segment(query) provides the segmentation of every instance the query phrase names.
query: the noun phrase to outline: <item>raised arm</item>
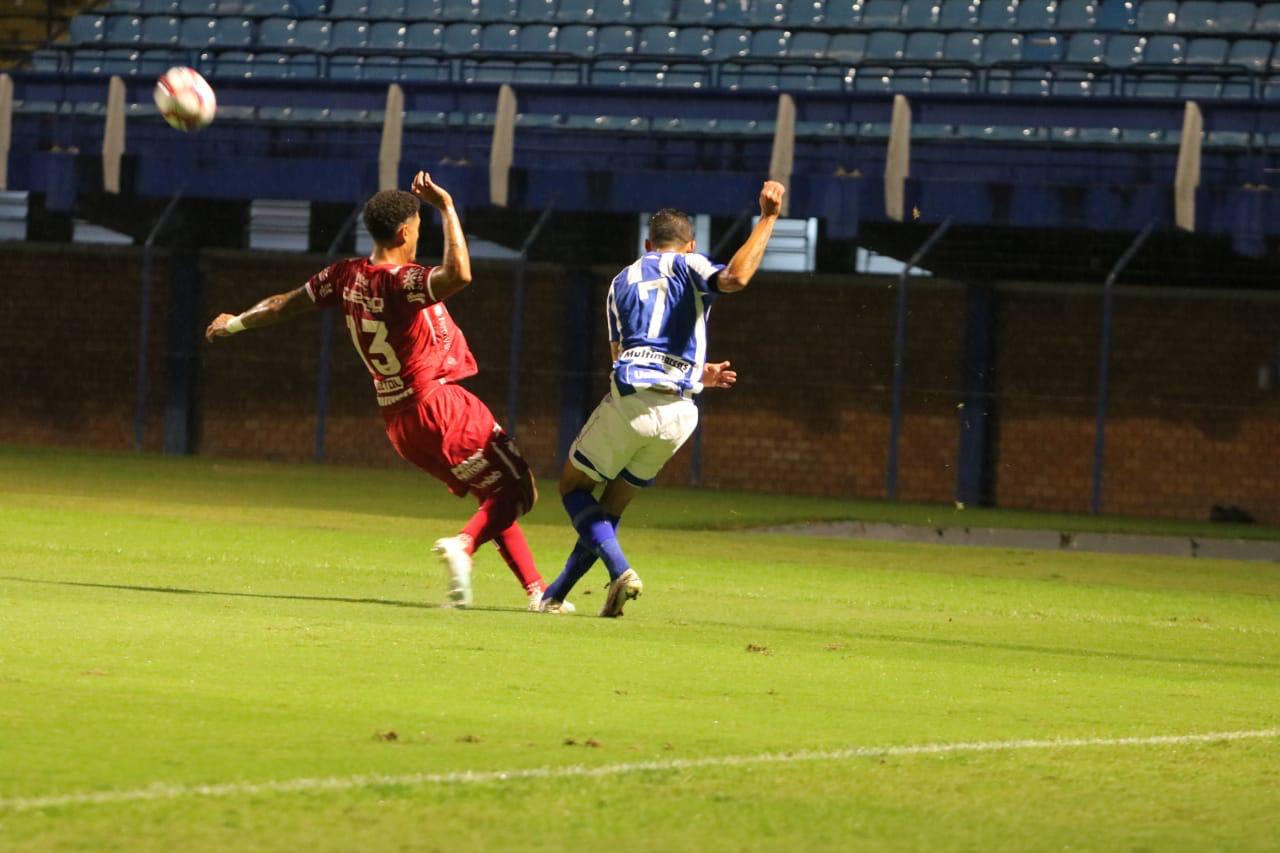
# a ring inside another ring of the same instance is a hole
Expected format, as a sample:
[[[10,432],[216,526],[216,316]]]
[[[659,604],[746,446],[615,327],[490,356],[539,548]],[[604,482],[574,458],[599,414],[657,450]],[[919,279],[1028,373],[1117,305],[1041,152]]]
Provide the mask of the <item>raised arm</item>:
[[[727,266],[716,275],[715,287],[722,293],[736,292],[745,288],[758,269],[780,211],[785,188],[777,181],[765,181],[759,199],[761,215],[748,238],[732,258]]]
[[[450,194],[433,182],[428,172],[418,172],[410,190],[423,201],[441,212],[444,243],[442,262],[431,271],[429,281],[431,292],[438,302],[466,287],[472,280],[469,254],[459,217]]]
[[[273,325],[292,316],[314,310],[316,306],[303,286],[293,290],[267,297],[239,315],[219,314],[206,329],[205,336],[208,341],[229,336],[245,330]]]

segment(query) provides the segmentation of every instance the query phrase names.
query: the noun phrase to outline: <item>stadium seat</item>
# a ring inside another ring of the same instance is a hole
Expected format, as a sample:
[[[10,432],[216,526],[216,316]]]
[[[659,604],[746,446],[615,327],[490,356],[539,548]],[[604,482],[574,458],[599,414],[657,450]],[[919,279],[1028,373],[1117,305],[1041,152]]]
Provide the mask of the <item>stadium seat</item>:
[[[1170,98],[1177,97],[1179,93],[1179,80],[1175,77],[1166,75],[1150,74],[1142,77],[1135,82],[1128,94],[1141,98]]]
[[[1136,7],[1136,0],[1101,0],[1098,13],[1097,26],[1105,30],[1132,30],[1136,25],[1137,12]]]
[[[105,17],[100,15],[84,14],[72,18],[69,27],[70,40],[72,44],[93,44],[103,41],[105,32]]]
[[[903,6],[901,0],[870,0],[863,7],[861,18],[861,27],[870,30],[881,30],[898,28]],[[840,5],[840,0],[832,0],[831,5]],[[828,22],[832,27],[840,25]]]
[[[949,61],[977,64],[981,61],[983,39],[981,35],[973,32],[954,32],[947,35],[944,47],[944,58]]]
[[[202,48],[215,44],[222,46],[217,39],[217,27],[219,22],[226,20],[240,20],[248,24],[247,19],[190,17],[182,20],[177,34],[178,44],[188,47]],[[149,22],[156,19],[148,19],[144,24],[144,42],[153,43],[149,28]],[[226,45],[228,47],[245,47],[251,42],[251,27],[247,27],[249,40]],[[167,19],[177,24],[179,19]]]
[[[628,26],[620,25],[609,25],[598,28],[596,36],[596,53],[602,55],[634,53],[636,34],[634,29]]]
[[[332,29],[330,47],[334,50],[355,50],[364,49],[369,43],[369,25],[367,21],[344,20],[334,24]]]
[[[554,21],[556,8],[554,0],[518,0],[516,11],[516,20],[522,22],[536,23]]]
[[[315,79],[321,77],[320,57],[316,53],[307,52],[293,55],[289,57],[289,77],[296,79]]]
[[[1052,0],[1022,0],[1017,9],[1016,26],[1021,30],[1053,30],[1057,25],[1058,4]]]
[[[284,18],[268,18],[260,23],[257,41],[258,45],[265,47],[285,47],[292,43],[293,33],[296,27],[296,20]]]
[[[114,15],[106,19],[104,38],[105,43],[115,45],[135,44],[141,41],[142,22],[140,18],[130,15]]]
[[[481,29],[480,25],[464,22],[455,22],[445,26],[444,30],[442,48],[448,54],[468,54],[476,52],[479,48],[479,44]]]
[[[1109,66],[1116,68],[1126,67],[1143,61],[1143,52],[1148,40],[1142,36],[1121,34],[1109,36],[1106,41],[1104,61]]]
[[[333,80],[363,80],[363,57],[352,55],[340,55],[329,58],[326,78]]]
[[[790,33],[786,30],[774,29],[761,29],[753,33],[749,51],[750,56],[756,59],[765,60],[784,57],[788,55]]]
[[[408,29],[407,25],[394,21],[377,21],[371,25],[369,31],[368,46],[371,51],[386,50],[400,50],[406,46]]]
[[[979,10],[979,16],[978,27],[983,30],[1004,30],[1017,26],[1017,20],[1018,0],[982,0]]]
[[[215,19],[209,18],[189,18],[181,22],[177,18],[166,16],[150,16],[142,20],[140,35],[141,43],[149,45],[176,45],[179,41],[179,29],[181,25],[184,30],[188,22],[193,22],[196,29],[203,29],[206,34],[211,34]],[[209,43],[207,38],[202,42],[197,42],[195,46],[202,46]]]
[[[738,57],[747,55],[750,45],[750,33],[746,29],[736,28],[722,28],[714,32],[711,57],[719,59]]]
[[[678,53],[677,44],[678,31],[670,25],[647,25],[639,29],[636,53],[649,56],[674,54]]]
[[[939,25],[942,29],[951,30],[960,30],[976,28],[978,23],[979,8],[975,0],[943,0],[939,16]]]
[[[1177,29],[1178,17],[1178,4],[1172,0],[1145,0],[1138,9],[1137,22],[1137,28],[1144,32],[1171,32]]]
[[[440,15],[442,20],[448,22],[468,22],[479,18],[480,9],[479,0],[443,0]]]
[[[785,0],[755,0],[750,9],[749,20],[753,26],[779,26],[785,24],[787,12],[787,5]]]
[[[152,14],[175,15],[181,12],[180,0],[142,0],[141,14]]]
[[[788,46],[788,57],[805,59],[821,58],[826,55],[830,37],[826,32],[818,31],[793,31]]]
[[[648,24],[667,23],[672,20],[674,4],[673,0],[633,0],[633,5],[631,17],[632,22],[636,24]]]
[[[1259,34],[1280,34],[1280,3],[1268,3],[1259,7],[1252,28],[1253,32]]]
[[[850,64],[860,63],[866,55],[867,35],[863,33],[840,32],[832,35],[827,51],[827,58]]]
[[[555,20],[564,23],[586,23],[594,20],[594,0],[560,0],[557,8]]]
[[[713,21],[715,14],[715,0],[681,0],[677,5],[675,19],[678,23],[695,24],[708,24]]]
[[[1057,69],[1050,82],[1052,95],[1087,96],[1105,93],[1106,89],[1109,84],[1106,79],[1091,71],[1083,71],[1076,69]]]
[[[1193,100],[1216,99],[1222,96],[1223,80],[1216,78],[1206,78],[1192,77],[1182,81],[1178,88],[1178,97],[1187,100]]]
[[[988,33],[983,40],[982,63],[988,65],[1019,62],[1022,58],[1022,35],[1015,33],[997,32],[999,33]]]
[[[1143,51],[1142,62],[1146,64],[1179,64],[1183,62],[1186,52],[1186,43],[1184,38],[1180,36],[1164,35],[1150,37]]]
[[[482,52],[514,52],[519,50],[519,39],[520,27],[510,23],[492,23],[484,25],[481,29],[479,45]]]
[[[511,23],[516,20],[518,12],[518,5],[517,0],[479,0],[478,16],[482,21]]]
[[[908,31],[933,27],[938,24],[940,15],[940,0],[908,0],[903,6],[902,17],[902,27]]]
[[[601,24],[608,23],[617,24],[630,22],[631,16],[631,0],[595,0],[591,19],[593,23]]]
[[[971,72],[963,69],[951,69],[941,68],[934,71],[930,84],[931,92],[947,94],[969,94],[975,90],[975,82]]]
[[[822,0],[788,0],[785,23],[791,26],[802,27],[822,26],[824,24],[825,4]],[[679,4],[682,10],[689,0],[681,0]]]
[[[141,53],[131,49],[111,49],[105,51],[102,56],[101,71],[104,74],[126,76],[133,76],[142,73],[150,73],[141,71]],[[157,76],[176,63],[172,61],[168,61],[159,69],[154,72]]]
[[[1250,32],[1252,27],[1257,8],[1253,3],[1242,0],[1228,0],[1217,4],[1216,31],[1225,33],[1242,34]]]
[[[714,19],[718,24],[747,26],[751,23],[750,18],[749,7],[740,0],[716,0]]]
[[[250,77],[253,65],[253,56],[245,51],[227,51],[216,54],[213,74],[217,77],[233,79]]]
[[[1062,34],[1050,32],[1029,33],[1022,39],[1022,61],[1048,65],[1061,62],[1063,57],[1065,38]]]
[[[904,58],[910,60],[919,60],[927,62],[936,62],[944,59],[945,36],[941,33],[931,32],[913,32],[907,38],[904,50]]]
[[[1217,38],[1196,38],[1187,43],[1184,60],[1188,64],[1209,64],[1220,65],[1226,62],[1229,49],[1228,43],[1225,39]]]
[[[743,64],[731,63],[723,67],[720,78],[720,87],[735,90],[777,90],[780,86],[780,66],[761,63],[747,63]]]
[[[337,19],[355,19],[364,18],[369,15],[367,0],[330,0],[328,8],[328,16]]]
[[[679,63],[665,66],[661,76],[660,85],[670,88],[707,88],[709,84],[709,75],[707,66],[700,63]]]
[[[390,82],[399,80],[401,75],[399,58],[384,56],[364,56],[362,79],[384,82]]]
[[[1071,33],[1094,28],[1097,23],[1097,7],[1094,0],[1064,0],[1058,8],[1057,21],[1057,29]]]
[[[1266,71],[1272,52],[1272,45],[1270,41],[1255,39],[1244,39],[1233,42],[1226,64],[1241,66],[1254,73],[1262,73]]]
[[[1224,98],[1239,99],[1256,99],[1260,93],[1259,78],[1251,77],[1233,76],[1223,81],[1220,96]]]
[[[218,0],[179,0],[179,10],[180,14],[197,15],[213,15],[217,14]]]
[[[143,13],[142,0],[109,0],[105,7],[100,7],[100,11],[104,13],[129,13],[138,14]]]
[[[415,56],[402,59],[400,65],[400,78],[407,81],[436,81],[447,80],[449,76],[449,66],[448,61],[431,57]]]
[[[1101,64],[1104,60],[1107,44],[1105,36],[1082,33],[1076,33],[1069,39],[1065,60],[1069,63],[1080,63]]]
[[[596,28],[585,25],[569,25],[558,28],[556,48],[558,52],[579,56],[591,56],[595,53]]]
[[[284,16],[291,15],[293,11],[291,0],[219,0],[217,13],[221,15],[228,14],[237,14],[263,16]],[[223,1],[232,4],[239,3],[240,7],[239,12],[225,12],[222,7]]]
[[[869,34],[866,50],[866,60],[871,61],[900,60],[904,57],[905,43],[905,35],[900,32],[880,30]]]
[[[439,22],[443,16],[443,5],[442,0],[404,0],[404,16],[407,21],[428,21],[434,23]]]
[[[284,79],[290,75],[289,57],[283,54],[271,53],[263,53],[252,56],[252,67],[249,76],[254,78],[277,79]]]
[[[524,53],[554,53],[556,49],[556,28],[549,24],[524,24],[519,29],[517,44],[517,49]]]
[[[410,24],[407,29],[405,44],[406,49],[417,52],[436,52],[443,49],[444,37],[444,28],[441,24],[425,21]]]

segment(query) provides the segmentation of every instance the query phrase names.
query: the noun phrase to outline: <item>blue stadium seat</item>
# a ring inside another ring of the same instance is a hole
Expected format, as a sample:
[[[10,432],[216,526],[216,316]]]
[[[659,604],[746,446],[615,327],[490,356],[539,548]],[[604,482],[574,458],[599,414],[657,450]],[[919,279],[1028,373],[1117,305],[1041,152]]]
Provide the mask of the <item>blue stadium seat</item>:
[[[1242,39],[1234,42],[1227,60],[1228,64],[1242,66],[1255,73],[1262,73],[1266,71],[1272,52],[1272,42],[1258,39]]]
[[[129,13],[138,14],[143,12],[142,0],[109,0],[105,7],[99,7],[99,12],[110,13]]]
[[[631,19],[635,24],[648,24],[665,23],[671,21],[674,4],[672,0],[634,0],[633,5]]]
[[[920,60],[928,62],[942,61],[945,57],[944,47],[945,43],[945,37],[942,33],[932,32],[914,32],[908,36],[904,50],[904,58],[910,60]]]
[[[750,34],[748,30],[740,28],[722,28],[714,31],[711,57],[716,58],[729,58],[748,55],[750,44]]]
[[[993,69],[988,75],[987,93],[991,94],[1042,97],[1052,94],[1051,81],[1046,70],[1028,69]]]
[[[634,53],[636,34],[634,29],[628,26],[620,25],[599,26],[596,35],[596,53],[602,55]]]
[[[574,85],[580,83],[577,65],[558,64],[549,62],[531,62],[521,61],[516,64],[512,78],[513,82],[517,85],[524,83],[564,85]],[[525,125],[532,126],[532,122],[526,120]]]
[[[678,53],[677,46],[677,39],[678,31],[670,25],[655,25],[651,24],[640,28],[637,45],[637,53],[648,56],[673,54]]]
[[[1220,96],[1224,98],[1239,99],[1256,99],[1260,93],[1259,78],[1234,76],[1223,81]]]
[[[1029,33],[1023,37],[1022,48],[1022,61],[1038,63],[1047,65],[1057,63],[1063,60],[1065,36],[1051,32]]]
[[[1144,64],[1178,64],[1183,62],[1186,51],[1186,43],[1184,38],[1180,36],[1164,35],[1150,37],[1144,49],[1142,60]]]
[[[761,29],[753,33],[749,51],[751,58],[765,60],[784,57],[788,55],[789,39],[790,35],[789,31],[777,29]]]
[[[74,52],[71,56],[71,71],[79,73],[101,74],[104,51],[97,49],[81,49]]]
[[[1143,61],[1143,52],[1148,40],[1142,36],[1122,34],[1109,36],[1106,42],[1104,60],[1107,65],[1117,68],[1127,67]]]
[[[827,51],[827,58],[850,64],[860,63],[865,58],[868,36],[864,33],[839,32],[832,35]]]
[[[215,19],[213,44],[220,48],[237,47],[242,47],[246,48],[251,45],[253,37],[253,29],[251,20],[239,17],[220,17]]]
[[[1208,0],[1185,0],[1178,9],[1176,30],[1183,32],[1214,32],[1218,30],[1218,7],[1225,4]]]
[[[370,26],[368,42],[368,46],[372,51],[383,50],[400,50],[406,46],[408,29],[407,25],[394,21],[377,21]]]
[[[1270,3],[1260,6],[1253,23],[1252,32],[1259,34],[1280,34],[1280,3]]]
[[[870,33],[867,44],[866,57],[867,61],[901,60],[904,54],[905,46],[905,35],[900,32],[878,30]]]
[[[974,92],[976,84],[970,71],[962,69],[951,69],[941,68],[935,70],[930,85],[931,92],[947,94],[968,94]]]
[[[788,47],[788,56],[795,58],[813,59],[825,57],[830,38],[826,32],[818,31],[794,31],[791,35]]]
[[[962,62],[977,64],[981,61],[983,39],[980,34],[972,32],[952,32],[947,35],[944,50],[944,58],[949,61]]]
[[[516,21],[536,23],[554,20],[556,8],[555,0],[519,0],[516,12]]]
[[[978,26],[984,30],[1002,30],[1011,28],[1017,25],[1018,0],[982,0],[979,10],[979,19]]]
[[[1220,32],[1242,34],[1250,32],[1252,27],[1257,8],[1253,3],[1242,0],[1226,0],[1226,2],[1217,3],[1216,31]]]
[[[675,52],[682,56],[696,56],[701,57],[711,55],[713,39],[713,31],[708,28],[696,26],[689,26],[676,29],[676,41]]]
[[[791,26],[819,26],[824,24],[825,4],[822,0],[788,0],[785,22]],[[681,0],[680,4],[681,10],[689,0]]]
[[[903,7],[902,18],[902,25],[904,29],[911,30],[922,29],[937,26],[941,11],[940,0],[907,0]]]
[[[740,25],[745,26],[751,24],[749,5],[745,5],[741,0],[716,0],[714,19],[717,24],[728,25]]]
[[[997,32],[999,33],[988,33],[983,40],[982,63],[988,65],[1003,63],[1019,62],[1022,58],[1022,35],[1015,33]]]
[[[70,40],[72,44],[91,44],[100,42],[104,39],[105,29],[105,17],[100,15],[84,14],[75,16],[71,21],[69,27]]]
[[[1217,77],[1209,78],[1192,77],[1183,80],[1179,85],[1177,94],[1181,99],[1194,100],[1216,99],[1222,96],[1223,81]]]
[[[442,7],[440,14],[442,19],[447,22],[468,22],[479,18],[480,9],[479,0],[443,0]]]
[[[1107,44],[1105,36],[1082,33],[1076,33],[1070,37],[1065,58],[1068,63],[1084,63],[1101,64],[1104,60]]]
[[[1093,28],[1097,25],[1097,8],[1095,0],[1064,0],[1058,8],[1056,28],[1070,33]]]
[[[870,0],[863,7],[861,18],[861,27],[871,30],[880,30],[897,28],[899,24],[903,5],[900,0]],[[832,0],[829,6],[840,4],[840,0]]]
[[[832,30],[843,30],[862,26],[861,23],[864,6],[859,0],[828,0],[823,11],[822,27]]]
[[[331,57],[328,62],[327,79],[336,80],[363,80],[363,67],[364,61],[363,57],[352,55],[340,55]]]
[[[289,77],[296,79],[316,79],[320,77],[320,58],[316,53],[307,53],[293,54],[289,59]]]
[[[557,51],[576,56],[592,56],[595,52],[596,28],[586,25],[567,25],[559,28],[557,38]]]
[[[218,0],[216,11],[217,15],[247,15],[270,16],[287,16],[293,14],[292,0]]]
[[[442,48],[446,53],[455,54],[469,54],[478,51],[481,29],[479,25],[466,22],[456,22],[445,25]]]
[[[1054,73],[1051,83],[1051,94],[1058,96],[1093,96],[1100,88],[1105,89],[1106,81],[1093,72],[1074,69],[1059,69]]]
[[[242,51],[226,51],[216,55],[213,73],[216,77],[233,79],[240,78],[250,77],[254,59],[250,53]]]
[[[1229,43],[1223,38],[1207,38],[1203,37],[1192,39],[1186,46],[1184,61],[1188,64],[1209,64],[1220,65],[1225,63],[1229,50]]]
[[[383,82],[391,82],[401,79],[400,61],[397,57],[379,56],[364,56],[362,79]]]
[[[709,75],[707,67],[700,63],[680,63],[665,66],[660,79],[660,85],[669,88],[707,88],[709,84]]]
[[[560,0],[557,9],[555,20],[566,23],[580,22],[584,23],[594,21],[594,0]]]
[[[1020,30],[1052,30],[1057,26],[1058,4],[1052,0],[1022,0],[1017,9],[1016,24]]]
[[[782,66],[780,76],[780,88],[786,91],[817,91],[838,92],[843,89],[843,70],[826,67],[789,64]]]
[[[328,8],[328,16],[337,19],[349,18],[351,19],[364,18],[368,16],[368,0],[330,0]]]
[[[508,23],[491,23],[483,26],[480,35],[480,50],[486,52],[514,52],[519,50],[519,38],[520,28],[514,24]]]
[[[449,66],[448,61],[431,57],[415,56],[401,59],[400,72],[401,79],[408,81],[438,81],[447,80],[449,76]]]
[[[1100,0],[1097,24],[1099,28],[1107,30],[1132,30],[1136,25],[1137,12],[1136,7],[1136,0]]]
[[[591,18],[593,23],[602,24],[609,23],[615,24],[631,22],[631,0],[595,0],[593,14]]]
[[[181,22],[177,18],[166,16],[150,16],[142,20],[140,35],[140,41],[145,44],[152,45],[173,45],[178,43],[180,25],[184,30],[187,22],[194,22],[197,29],[203,28],[207,33],[211,33],[213,28],[214,20],[210,18],[189,18]],[[196,44],[201,46],[208,43],[207,40]]]
[[[786,22],[787,8],[786,0],[755,0],[750,9],[749,19],[753,26],[775,26],[782,25]]]
[[[364,49],[369,43],[369,25],[367,21],[345,20],[336,22],[332,29],[330,44],[331,49],[338,50],[353,50]]]
[[[1177,29],[1178,5],[1174,0],[1145,0],[1138,9],[1137,22],[1137,29],[1146,32],[1170,32]]]
[[[217,43],[217,24],[223,20],[238,20],[230,18],[189,17],[181,21],[178,33],[178,43],[186,47],[202,48]],[[150,41],[147,22],[144,22],[144,41]],[[229,46],[243,47],[248,45],[249,41],[244,41],[226,45]],[[252,35],[250,26],[249,31],[250,41]],[[167,19],[177,23],[178,19]]]
[[[252,56],[252,66],[249,76],[254,78],[277,79],[284,79],[290,75],[289,57],[283,54],[271,53],[260,53]]]
[[[405,48],[412,51],[429,52],[435,52],[443,49],[444,39],[444,26],[435,22],[421,21],[408,25],[406,35]],[[401,71],[405,70],[404,62]]]
[[[943,0],[939,18],[939,26],[944,29],[951,30],[959,30],[976,28],[978,23],[979,8],[975,0]]]
[[[549,24],[523,24],[519,29],[517,44],[517,49],[524,53],[554,53],[556,49],[556,28]]]
[[[518,5],[517,0],[479,0],[478,17],[482,20],[493,22],[510,22],[515,21],[518,13]]]
[[[141,14],[155,14],[176,15],[182,11],[180,0],[142,0]]]
[[[733,63],[725,66],[721,73],[720,87],[735,90],[777,90],[780,85],[780,68],[775,65],[760,63],[750,63],[740,64]]]
[[[705,24],[712,22],[715,14],[715,0],[679,0],[676,11],[676,21],[680,23]]]
[[[38,72],[58,72],[69,66],[69,62],[64,59],[64,55],[58,51],[41,49],[34,52],[31,57],[30,64],[31,70]]]
[[[1141,98],[1171,98],[1178,97],[1179,91],[1179,83],[1178,78],[1169,75],[1149,74],[1138,79],[1132,86],[1128,94]]]
[[[890,93],[894,92],[893,75],[893,69],[888,67],[879,67],[871,65],[866,65],[855,70],[853,81],[853,90],[857,92],[884,93]]]
[[[296,20],[285,18],[268,18],[260,23],[257,41],[258,45],[265,47],[283,47],[291,45],[296,24]]]
[[[121,45],[126,44],[135,44],[140,42],[142,22],[140,18],[130,15],[115,15],[107,17],[105,26],[104,41],[109,44]]]
[[[126,76],[132,76],[140,74],[141,53],[131,49],[112,49],[104,52],[102,59],[101,70],[103,74]],[[181,60],[168,62],[160,69],[154,72],[157,76],[176,64],[182,64]]]
[[[439,22],[443,16],[443,0],[404,0],[404,16],[407,21],[428,21],[434,23]],[[402,74],[405,69],[402,65]]]

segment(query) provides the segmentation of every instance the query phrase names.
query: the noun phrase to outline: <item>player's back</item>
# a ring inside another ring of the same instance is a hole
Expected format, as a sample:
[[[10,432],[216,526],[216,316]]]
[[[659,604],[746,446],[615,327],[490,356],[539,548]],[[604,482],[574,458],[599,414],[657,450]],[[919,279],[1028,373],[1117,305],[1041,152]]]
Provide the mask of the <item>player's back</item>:
[[[706,356],[706,321],[716,293],[712,284],[715,275],[722,267],[695,253],[648,252],[617,275],[610,288],[608,299],[608,316],[610,340],[619,344],[620,354],[615,369],[615,379],[622,389],[647,386],[677,391],[700,391],[699,381]]]
[[[319,307],[338,306],[342,310],[350,339],[372,377],[379,406],[396,409],[410,404],[431,391],[433,386],[476,374],[476,362],[462,333],[443,304],[435,301],[429,284],[429,269],[415,264],[376,264],[367,258],[354,258],[333,264],[313,277],[306,286]]]

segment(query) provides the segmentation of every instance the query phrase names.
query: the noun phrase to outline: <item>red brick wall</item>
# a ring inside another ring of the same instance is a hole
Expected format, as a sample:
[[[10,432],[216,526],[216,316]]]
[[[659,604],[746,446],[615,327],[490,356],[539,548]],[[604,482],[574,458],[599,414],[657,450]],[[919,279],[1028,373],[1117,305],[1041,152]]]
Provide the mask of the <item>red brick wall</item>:
[[[883,497],[889,424],[895,294],[890,279],[762,275],[746,293],[718,300],[710,325],[710,357],[732,360],[741,374],[738,388],[704,396],[702,483],[712,487],[851,497]],[[1120,291],[1117,302],[1104,506],[1108,513],[1205,518],[1212,503],[1239,504],[1263,521],[1280,524],[1280,394],[1256,389],[1257,367],[1273,357],[1280,332],[1280,300],[1261,295]],[[132,445],[140,250],[4,244],[0,256],[14,280],[39,280],[40,289],[5,287],[0,302],[6,321],[0,341],[0,442],[124,448]],[[1090,495],[1100,297],[1096,289],[1009,287],[999,290],[996,379],[994,394],[996,499],[1002,507],[1087,511]],[[319,322],[314,316],[203,349],[198,445],[204,454],[288,460],[310,460],[314,441]],[[912,282],[899,479],[900,499],[949,502],[954,494],[964,315],[964,290],[944,282]],[[537,471],[553,475],[557,460],[564,325],[564,274],[556,268],[533,265],[528,275],[519,441]],[[505,421],[513,277],[511,266],[479,262],[474,286],[449,302],[480,363],[481,373],[467,384]],[[335,463],[402,466],[386,442],[364,368],[350,350],[344,326],[334,322],[327,455]],[[296,286],[324,264],[323,257],[207,251],[201,261],[205,314],[242,310],[266,295]],[[167,269],[157,253],[147,449],[160,449]],[[606,388],[607,342],[595,329],[591,404]],[[687,448],[662,473],[665,484],[690,483],[692,454]],[[599,320],[611,270],[597,270],[588,317]]]

